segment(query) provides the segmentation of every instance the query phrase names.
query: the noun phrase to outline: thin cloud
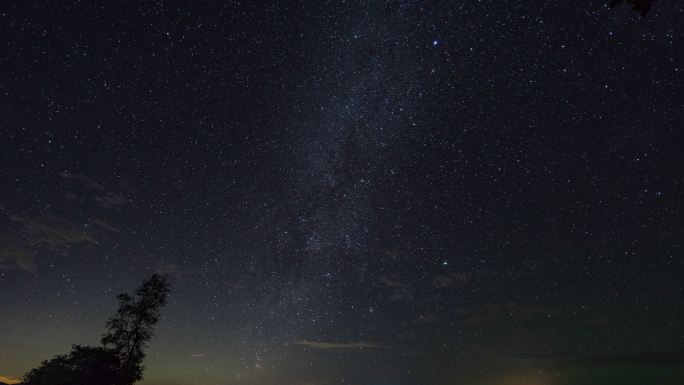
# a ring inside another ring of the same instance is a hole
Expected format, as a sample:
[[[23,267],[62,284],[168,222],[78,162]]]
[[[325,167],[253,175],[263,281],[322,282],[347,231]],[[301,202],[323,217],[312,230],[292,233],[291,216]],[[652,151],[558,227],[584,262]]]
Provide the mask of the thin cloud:
[[[22,227],[24,231],[27,235],[27,239],[34,244],[41,244],[53,248],[60,248],[79,243],[96,244],[97,240],[92,236],[84,231],[77,225],[67,219],[59,218],[49,215],[30,216],[15,214],[11,214],[9,217],[12,222]]]
[[[604,355],[588,356],[570,356],[557,359],[558,365],[593,366],[627,365],[642,366],[655,366],[678,365],[684,364],[684,351],[676,351],[674,352],[646,352],[627,354]]]
[[[9,223],[4,226],[0,227],[0,270],[22,270],[31,273],[35,268],[36,264],[34,256],[38,250],[47,250],[55,252],[66,252],[71,246],[80,244],[93,245],[99,243],[92,235],[84,231],[83,228],[68,220],[45,214],[36,216],[16,214],[10,214],[7,218]]]
[[[0,226],[0,270],[23,270],[32,273],[36,266],[35,255],[41,251],[48,251],[56,253],[66,253],[72,246],[83,245],[98,245],[102,239],[120,231],[106,222],[96,218],[91,218],[88,223],[80,225],[68,219],[47,214],[35,215],[14,213],[0,219],[6,223]]]
[[[188,273],[182,269],[179,265],[173,263],[161,261],[156,267],[156,272],[159,274],[165,274],[177,278],[179,278]]]
[[[467,285],[471,280],[470,274],[463,272],[457,272],[447,275],[439,275],[433,278],[432,282],[432,286],[438,289],[449,288],[461,285]]]
[[[119,207],[125,205],[127,202],[126,198],[120,194],[114,192],[108,191],[102,196],[94,198],[98,206],[105,208]]]
[[[21,258],[13,257],[7,257],[0,255],[0,271],[4,270],[6,271],[15,270],[19,270],[27,272],[32,273],[35,267],[35,264],[32,257]]]
[[[302,346],[309,348],[323,350],[346,349],[362,349],[381,348],[382,346],[374,343],[361,341],[345,342],[341,343],[331,342],[316,341],[302,340],[292,341],[292,344]]]
[[[379,278],[379,281],[392,292],[392,295],[389,300],[396,301],[408,300],[413,298],[413,289],[407,284],[401,281],[398,274],[393,274],[389,275],[384,275]]]
[[[35,267],[34,252],[30,243],[24,238],[9,229],[0,229],[0,270],[24,270],[31,273]]]

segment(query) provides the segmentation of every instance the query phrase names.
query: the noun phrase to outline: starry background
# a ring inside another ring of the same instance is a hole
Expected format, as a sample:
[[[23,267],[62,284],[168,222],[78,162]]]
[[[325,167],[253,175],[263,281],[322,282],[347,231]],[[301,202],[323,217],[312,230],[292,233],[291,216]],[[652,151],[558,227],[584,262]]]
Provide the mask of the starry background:
[[[119,291],[130,291],[154,271],[170,275],[174,290],[147,358],[146,384],[351,385],[646,383],[672,384],[684,382],[684,257],[683,12],[680,2],[661,0],[644,19],[624,6],[611,9],[599,0],[569,3],[516,1],[239,2],[2,2],[0,6],[0,378],[9,381],[74,343],[96,344]]]

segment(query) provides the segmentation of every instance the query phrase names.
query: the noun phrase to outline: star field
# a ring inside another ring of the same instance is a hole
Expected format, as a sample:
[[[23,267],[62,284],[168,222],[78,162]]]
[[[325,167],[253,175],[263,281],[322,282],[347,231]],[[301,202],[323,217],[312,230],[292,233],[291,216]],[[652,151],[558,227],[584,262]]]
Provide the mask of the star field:
[[[477,1],[455,2],[143,2],[132,4],[75,1],[0,5],[0,310],[0,381],[8,382],[74,343],[94,344],[121,291],[130,291],[153,272],[169,274],[173,290],[147,357],[144,384],[367,385],[678,383],[684,380],[683,243],[684,236],[683,35],[684,10],[678,2],[661,0],[643,17],[624,6],[610,8],[604,0],[573,4]]]

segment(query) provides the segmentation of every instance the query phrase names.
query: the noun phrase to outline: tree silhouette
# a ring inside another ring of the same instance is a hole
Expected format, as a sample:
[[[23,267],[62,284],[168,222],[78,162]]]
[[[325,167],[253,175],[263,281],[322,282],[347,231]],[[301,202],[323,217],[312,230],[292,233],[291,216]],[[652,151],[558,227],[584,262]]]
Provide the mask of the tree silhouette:
[[[142,364],[145,355],[144,350],[153,335],[153,327],[159,320],[161,307],[165,305],[168,293],[170,289],[166,277],[155,274],[139,288],[137,289],[135,297],[125,294],[118,294],[119,308],[115,316],[110,318],[107,323],[108,332],[102,337],[101,341],[104,346],[115,351],[121,363],[122,370],[129,384],[141,379],[144,368]]]
[[[133,296],[126,294],[118,294],[119,308],[116,314],[108,320],[106,325],[108,330],[101,339],[102,346],[96,347],[73,345],[70,353],[57,356],[48,361],[43,361],[40,366],[26,373],[22,380],[24,385],[130,385],[142,378],[144,368],[142,364],[145,356],[144,350],[153,335],[153,328],[159,321],[161,308],[165,305],[170,288],[167,277],[155,274],[140,287]]]

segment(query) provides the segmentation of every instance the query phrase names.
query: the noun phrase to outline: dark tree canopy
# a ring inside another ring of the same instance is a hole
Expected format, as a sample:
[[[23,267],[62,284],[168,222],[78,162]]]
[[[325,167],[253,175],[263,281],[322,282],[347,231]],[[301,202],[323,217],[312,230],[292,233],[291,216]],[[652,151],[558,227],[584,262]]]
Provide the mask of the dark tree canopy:
[[[108,320],[106,325],[108,330],[101,340],[102,347],[95,347],[74,345],[71,352],[65,355],[59,355],[48,361],[43,361],[41,365],[25,374],[22,384],[29,385],[130,385],[142,378],[144,367],[142,363],[145,356],[144,350],[153,335],[153,327],[160,321],[160,309],[165,305],[170,288],[167,277],[155,274],[140,287],[133,296],[126,294],[118,294],[119,308],[116,314]]]
[[[74,345],[71,352],[65,355],[59,355],[47,361],[43,361],[40,367],[31,370],[24,376],[23,383],[29,385],[117,385],[125,383],[120,368],[120,362],[114,351],[99,347]]]

